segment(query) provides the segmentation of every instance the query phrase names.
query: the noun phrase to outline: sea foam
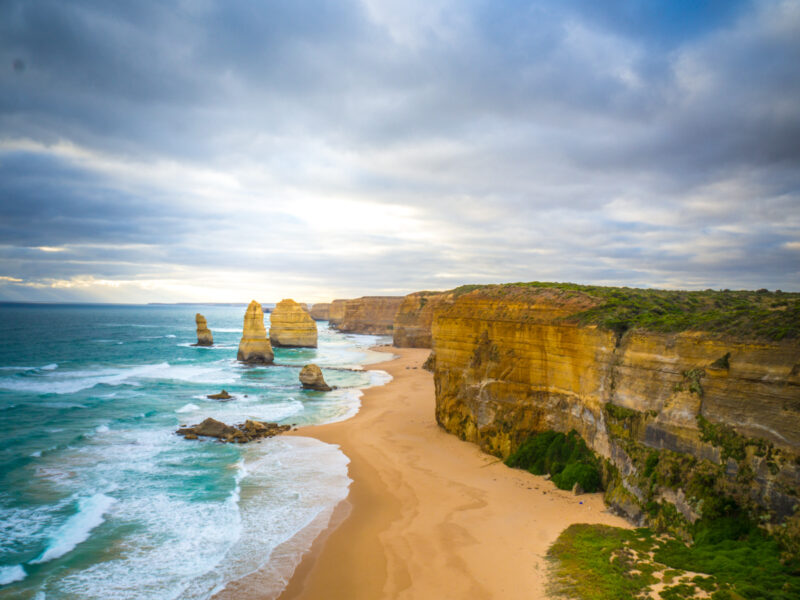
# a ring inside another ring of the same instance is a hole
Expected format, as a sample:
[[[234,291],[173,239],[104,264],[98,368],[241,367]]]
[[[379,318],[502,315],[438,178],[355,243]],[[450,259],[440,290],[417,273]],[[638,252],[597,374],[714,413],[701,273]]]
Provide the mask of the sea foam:
[[[26,573],[22,565],[15,565],[13,566],[0,566],[0,585],[5,585],[25,579]]]
[[[30,562],[33,564],[44,563],[63,556],[74,549],[77,545],[89,538],[91,531],[104,522],[103,516],[117,500],[99,492],[91,497],[81,499],[78,504],[79,511],[67,519],[63,526],[54,534],[44,552],[38,557]]]

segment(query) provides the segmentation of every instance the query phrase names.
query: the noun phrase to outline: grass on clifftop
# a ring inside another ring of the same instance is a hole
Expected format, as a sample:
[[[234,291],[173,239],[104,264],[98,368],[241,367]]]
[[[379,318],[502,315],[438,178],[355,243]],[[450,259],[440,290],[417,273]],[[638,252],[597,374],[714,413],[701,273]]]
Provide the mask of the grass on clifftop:
[[[568,321],[598,325],[621,334],[632,328],[637,328],[666,333],[694,330],[743,338],[764,339],[776,341],[800,338],[800,293],[772,292],[766,290],[750,291],[713,290],[695,291],[681,291],[583,285],[569,283],[529,282],[498,285],[465,285],[452,291],[456,297],[478,289],[500,293],[507,291],[554,289],[570,294],[582,294],[600,301],[596,307],[569,316]]]
[[[598,460],[577,432],[573,430],[568,434],[552,431],[531,435],[504,463],[511,467],[523,468],[536,475],[550,474],[555,485],[560,489],[569,490],[578,482],[585,492],[596,492],[602,488]]]
[[[564,530],[547,554],[553,561],[553,593],[580,600],[626,600],[634,598],[657,598],[651,586],[661,582],[660,599],[665,600],[688,598],[710,597],[714,600],[787,600],[800,598],[800,569],[798,565],[782,563],[777,542],[754,526],[731,528],[723,521],[704,524],[706,536],[697,536],[694,544],[689,545],[668,536],[656,536],[648,529],[629,530],[602,525],[575,524]]]

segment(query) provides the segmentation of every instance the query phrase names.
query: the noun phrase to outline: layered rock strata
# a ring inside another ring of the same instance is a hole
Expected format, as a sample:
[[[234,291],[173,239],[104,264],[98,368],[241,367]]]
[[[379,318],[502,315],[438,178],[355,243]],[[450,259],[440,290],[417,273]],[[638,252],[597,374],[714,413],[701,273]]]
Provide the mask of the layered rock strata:
[[[367,296],[346,301],[343,317],[336,327],[339,331],[353,333],[377,335],[392,335],[395,316],[404,298],[400,296]]]
[[[237,360],[251,364],[271,364],[274,359],[274,354],[264,326],[262,306],[254,300],[248,306],[245,314],[243,326],[243,334],[237,351]]]
[[[315,364],[308,364],[302,368],[299,374],[299,379],[304,389],[308,389],[320,391],[329,391],[332,389],[325,381],[321,370],[319,366]]]
[[[329,326],[332,328],[337,329],[344,318],[346,307],[348,300],[346,299],[335,299],[330,303],[329,312]]]
[[[330,303],[316,303],[311,306],[310,314],[313,319],[316,320],[328,321],[330,318]]]
[[[208,328],[206,318],[201,314],[197,312],[195,319],[196,320],[197,346],[213,346],[213,337],[212,333]]]
[[[453,299],[453,293],[432,292],[424,291],[410,294],[403,299],[394,318],[393,335],[393,345],[397,347],[422,348],[432,348],[432,324],[434,312],[441,305],[450,303]]]
[[[317,347],[317,338],[318,334],[316,324],[307,311],[303,310],[300,304],[291,299],[284,299],[277,304],[270,317],[270,325],[269,338],[273,346],[284,347]]]
[[[725,339],[701,332],[659,333],[637,329],[623,333],[569,322],[569,316],[596,306],[598,300],[586,294],[555,289],[482,291],[467,292],[436,308],[433,319],[432,338],[437,421],[443,428],[497,456],[506,457],[533,433],[551,430],[566,432],[575,429],[605,461],[606,500],[635,521],[655,523],[686,531],[718,497],[727,496],[774,526],[794,516],[800,495],[800,345],[796,341],[774,342]]]

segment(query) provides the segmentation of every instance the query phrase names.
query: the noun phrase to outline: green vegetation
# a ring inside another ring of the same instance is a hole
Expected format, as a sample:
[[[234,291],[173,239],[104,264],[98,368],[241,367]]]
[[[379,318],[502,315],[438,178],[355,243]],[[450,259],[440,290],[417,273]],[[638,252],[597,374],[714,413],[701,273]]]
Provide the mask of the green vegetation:
[[[568,321],[597,325],[614,331],[620,336],[629,329],[636,328],[666,333],[693,330],[738,338],[779,340],[800,338],[800,293],[770,292],[765,290],[751,291],[712,290],[698,291],[682,291],[582,285],[569,283],[530,282],[498,285],[464,285],[452,291],[456,297],[479,289],[491,294],[538,292],[544,289],[560,290],[566,298],[582,295],[598,301],[595,306],[569,316]]]
[[[660,594],[662,599],[696,598],[701,590],[711,594],[712,600],[788,600],[800,597],[800,563],[782,562],[778,544],[748,520],[739,516],[734,521],[725,519],[701,520],[696,526],[696,539],[691,545],[669,536],[656,536],[648,529],[627,530],[601,525],[577,524],[565,530],[550,549],[548,555],[553,561],[553,591],[557,594],[585,600],[617,600],[646,597],[650,586],[660,580],[666,585]]]
[[[548,431],[530,436],[506,461],[507,466],[525,469],[532,473],[539,475],[550,474],[554,483],[558,488],[567,490],[572,488],[576,482],[587,492],[594,492],[602,489],[599,461],[577,432],[573,430],[566,434],[560,432]]]

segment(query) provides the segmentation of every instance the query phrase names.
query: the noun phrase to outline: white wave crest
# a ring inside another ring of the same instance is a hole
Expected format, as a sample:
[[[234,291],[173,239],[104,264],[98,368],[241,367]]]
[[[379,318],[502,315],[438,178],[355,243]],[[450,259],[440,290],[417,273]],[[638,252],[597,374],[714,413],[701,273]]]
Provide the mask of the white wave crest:
[[[46,550],[38,557],[30,562],[34,564],[43,563],[63,556],[72,550],[79,544],[88,538],[92,530],[104,522],[103,516],[117,500],[104,494],[99,493],[79,501],[79,509],[77,513],[71,516],[51,538]]]
[[[0,585],[5,585],[25,579],[26,575],[27,575],[22,565],[16,565],[12,566],[0,566]]]

